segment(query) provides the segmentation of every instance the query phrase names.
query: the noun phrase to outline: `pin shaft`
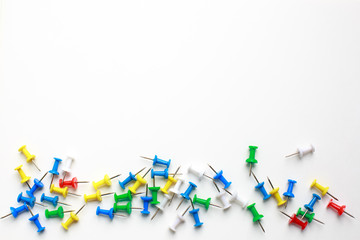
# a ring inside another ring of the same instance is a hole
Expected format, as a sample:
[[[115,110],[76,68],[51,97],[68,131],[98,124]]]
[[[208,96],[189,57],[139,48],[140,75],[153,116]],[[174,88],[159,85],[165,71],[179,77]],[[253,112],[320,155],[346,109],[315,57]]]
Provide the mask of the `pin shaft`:
[[[339,201],[337,198],[328,192],[325,194],[327,194],[331,197],[335,199],[337,201]]]
[[[183,213],[182,216],[184,216],[187,212],[191,206],[190,204]]]
[[[118,174],[110,178],[110,180],[118,177],[122,175],[120,174]]]
[[[11,213],[8,214],[0,218],[1,219],[3,219],[13,214]]]
[[[215,174],[217,174],[216,170],[209,164],[208,165],[212,170],[212,172],[213,170]]]
[[[37,170],[41,172],[41,171],[34,161],[33,159],[32,162],[37,169]]]
[[[74,214],[76,215],[84,208],[86,204],[85,204]]]

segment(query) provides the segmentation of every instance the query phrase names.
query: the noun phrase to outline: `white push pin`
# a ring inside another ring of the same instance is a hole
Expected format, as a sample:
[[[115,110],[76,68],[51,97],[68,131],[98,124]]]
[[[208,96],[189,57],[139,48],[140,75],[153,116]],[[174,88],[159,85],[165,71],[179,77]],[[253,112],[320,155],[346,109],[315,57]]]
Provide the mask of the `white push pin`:
[[[306,155],[310,153],[316,152],[315,151],[315,149],[313,145],[311,143],[310,145],[302,147],[299,147],[297,150],[297,152],[290,154],[284,157],[286,157],[286,158],[297,155],[298,155],[300,159],[301,158]]]
[[[171,231],[176,232],[176,229],[178,226],[179,225],[185,221],[185,218],[183,217],[186,213],[190,207],[190,205],[181,215],[178,213],[176,218],[174,222],[169,226],[170,230],[173,230]]]
[[[225,189],[224,189],[229,195],[230,193],[230,197],[229,201],[232,203],[232,202],[235,203],[239,204],[242,208],[244,208],[248,206],[248,202],[249,202],[247,198],[243,198],[245,197],[239,195],[236,191],[232,193],[229,191]]]
[[[169,202],[169,207],[175,195],[178,196],[179,196],[181,192],[180,193],[180,189],[183,184],[185,180],[184,181],[184,177],[180,177],[176,183],[172,188],[170,188],[169,192],[172,193],[172,196]]]
[[[71,172],[72,162],[73,164],[74,159],[73,157],[67,156],[67,157],[65,161],[64,167],[62,169],[64,175],[63,177],[63,181],[64,181],[67,174]]]
[[[165,194],[163,199],[161,203],[158,205],[154,205],[158,208],[152,217],[151,220],[153,220],[153,219],[161,209],[162,212],[170,200],[170,198],[168,194]]]
[[[190,173],[197,177],[199,180],[200,181],[203,177],[204,176],[212,180],[214,179],[205,174],[205,168],[194,167],[193,165],[190,165],[188,169],[188,173]]]
[[[215,186],[218,191],[218,193],[216,197],[217,199],[221,201],[223,205],[223,209],[225,210],[231,207],[231,203],[229,201],[226,197],[226,192],[224,191],[220,191],[220,190],[214,180],[213,182]]]

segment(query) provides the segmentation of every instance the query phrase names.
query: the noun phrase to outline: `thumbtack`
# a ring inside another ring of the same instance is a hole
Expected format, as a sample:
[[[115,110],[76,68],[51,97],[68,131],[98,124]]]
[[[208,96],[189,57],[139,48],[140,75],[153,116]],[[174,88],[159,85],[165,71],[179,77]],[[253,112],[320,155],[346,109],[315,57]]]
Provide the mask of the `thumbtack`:
[[[225,192],[226,192],[231,196],[229,201],[232,203],[233,202],[238,204],[243,208],[247,207],[248,203],[248,199],[245,198],[239,195],[236,191],[232,193],[229,191],[225,189],[224,188]]]
[[[131,202],[126,203],[128,204],[122,205],[118,205],[115,203],[114,202],[113,208],[115,213],[120,211],[125,212],[126,212],[130,215],[132,211],[132,209],[137,209],[142,210],[142,208],[134,207],[133,208]]]
[[[252,213],[253,217],[253,222],[258,222],[263,232],[265,233],[265,231],[260,221],[260,219],[264,217],[263,215],[259,214],[256,208],[255,207],[255,203],[252,204],[248,206],[247,207],[248,210]]]
[[[104,193],[106,194],[101,194],[100,190],[97,190],[96,193],[88,195],[84,194],[84,199],[86,203],[89,201],[94,201],[96,200],[100,202],[102,201],[102,196],[106,196],[109,195],[114,194],[114,192]]]
[[[340,217],[343,213],[344,213],[351,217],[355,219],[355,217],[347,212],[345,211],[346,205],[343,205],[341,206],[337,204],[332,200],[334,199],[330,199],[329,204],[328,202],[327,208],[331,208],[337,212]]]
[[[272,188],[273,189],[269,192],[273,197],[274,195],[274,197],[278,203],[276,204],[279,206],[281,206],[286,203],[286,200],[283,200],[280,195],[278,191],[279,191],[279,187],[275,188],[274,188],[272,183],[269,178],[268,176],[267,178],[268,180]]]
[[[62,169],[63,173],[63,181],[64,181],[67,174],[71,172],[72,162],[73,164],[74,159],[73,157],[67,156],[65,163],[65,165]]]
[[[173,230],[171,231],[176,232],[176,228],[183,222],[185,221],[185,218],[183,217],[189,209],[190,207],[189,205],[188,207],[181,215],[178,213],[176,218],[174,222],[169,226],[170,230]]]
[[[148,194],[148,184],[146,184],[146,195],[141,197],[141,198],[143,201],[143,210],[140,212],[145,215],[151,214],[150,213],[148,209],[149,204],[152,199],[152,197],[149,197]]]
[[[199,180],[200,181],[204,176],[212,180],[213,180],[213,178],[205,174],[205,169],[203,169],[197,168],[192,165],[190,165],[187,171],[187,172],[192,174],[198,178]]]
[[[160,187],[156,187],[155,184],[155,178],[153,178],[153,187],[149,187],[148,189],[150,190],[152,197],[152,201],[149,203],[152,205],[156,205],[160,203],[157,199],[158,193],[158,192],[160,189]]]
[[[108,209],[110,210],[102,209],[101,209],[99,205],[96,210],[96,215],[104,215],[109,216],[109,217],[111,221],[114,217],[114,209],[112,208]]]
[[[13,170],[17,170],[21,178],[21,183],[26,183],[29,188],[30,190],[31,188],[28,182],[31,178],[32,177],[26,176],[26,175],[22,169],[23,165],[21,165],[19,166]]]
[[[183,178],[179,178],[176,183],[176,184],[168,191],[172,193],[172,196],[169,202],[169,207],[175,195],[179,196],[180,194],[180,189],[183,183],[184,183],[184,179]]]
[[[45,227],[42,226],[38,218],[39,218],[39,214],[34,215],[30,209],[29,207],[28,209],[30,212],[32,216],[33,217],[29,218],[29,221],[34,222],[35,225],[37,226],[38,230],[37,232],[41,232],[45,230]]]
[[[29,197],[34,197],[35,190],[36,191],[44,187],[44,184],[41,182],[45,176],[46,176],[48,172],[46,172],[40,180],[36,179],[35,177],[34,182],[34,183],[30,190],[27,190],[26,192]]]
[[[253,165],[258,162],[255,158],[255,154],[258,147],[256,146],[249,146],[249,157],[250,158],[246,159],[246,163],[248,163],[249,167],[249,177],[251,174]]]
[[[306,210],[304,214],[301,218],[301,220],[302,220],[308,211],[313,212],[313,208],[315,204],[318,200],[321,200],[321,197],[319,195],[315,194],[313,194],[313,197],[309,203],[304,205],[304,206]]]
[[[34,207],[35,203],[35,197],[30,197],[32,198],[22,196],[22,192],[18,195],[17,200],[17,202],[22,202],[30,206],[31,208]]]
[[[119,184],[122,189],[125,189],[125,186],[132,181],[136,181],[136,175],[143,171],[146,167],[144,167],[135,174],[133,174],[130,172],[129,171],[129,175],[122,183],[119,179]]]
[[[161,204],[157,205],[155,205],[157,208],[156,212],[154,214],[151,218],[152,221],[160,210],[163,211],[170,200],[170,198],[166,193],[164,196],[163,202],[162,200]]]
[[[101,180],[97,182],[92,181],[94,182],[92,183],[95,190],[97,190],[103,186],[108,185],[106,186],[111,186],[111,180],[115,178],[120,176],[121,174],[116,175],[110,178],[106,173],[104,177],[102,180]]]
[[[59,179],[59,187],[62,188],[65,186],[68,186],[74,188],[72,189],[77,189],[79,182],[80,184],[83,183],[89,183],[89,181],[77,181],[79,180],[75,177],[73,177],[72,180],[64,181],[63,179]]]
[[[56,207],[58,203],[64,205],[71,206],[71,205],[61,202],[58,201],[59,197],[57,196],[52,197],[48,196],[47,196],[43,193],[41,196],[41,197],[40,201],[43,202],[45,201],[48,202],[52,203],[54,207]]]
[[[225,210],[231,207],[231,203],[229,201],[226,197],[225,195],[226,195],[225,191],[220,191],[220,190],[217,185],[215,181],[213,181],[214,184],[218,192],[217,196],[215,197],[218,199],[222,202],[223,206],[224,211]]]
[[[68,192],[68,187],[63,188],[55,187],[54,184],[51,184],[50,189],[50,193],[54,193],[53,192],[60,194],[65,198],[66,198],[68,194],[80,197],[82,195],[80,195],[73,193]]]
[[[219,180],[224,184],[224,188],[226,189],[230,186],[232,182],[228,182],[224,176],[223,175],[223,171],[221,170],[220,172],[216,172],[212,166],[208,164],[209,167],[213,170],[216,175],[212,178],[215,180]]]
[[[127,193],[122,194],[118,195],[115,192],[114,195],[114,199],[116,203],[120,202],[121,201],[132,201],[132,195],[130,190],[128,190]]]
[[[35,163],[34,161],[35,159],[35,155],[30,154],[26,147],[26,145],[21,146],[18,150],[20,152],[24,154],[26,158],[26,161],[29,162],[31,161],[38,170],[39,171],[41,171]]]
[[[134,194],[136,194],[136,190],[141,186],[146,184],[147,182],[144,178],[148,173],[151,169],[150,167],[149,169],[143,176],[142,178],[139,174],[136,175],[136,179],[137,179],[133,186],[128,188],[130,189],[129,190]]]
[[[176,209],[177,210],[180,206],[184,200],[184,199],[189,200],[190,200],[190,197],[189,196],[191,192],[195,189],[196,189],[197,185],[189,181],[189,185],[185,192],[180,194],[183,198]]]
[[[3,219],[11,215],[15,218],[20,214],[23,212],[28,211],[29,211],[29,209],[27,205],[27,204],[24,203],[24,204],[16,208],[12,207],[10,207],[10,211],[12,212],[0,218],[1,219]]]
[[[304,210],[303,212],[301,208],[299,208],[296,214],[298,216],[303,216],[307,219],[308,223],[311,223],[313,220],[319,223],[324,224],[323,222],[315,218],[314,219],[315,213],[307,213],[305,214]]]
[[[175,172],[173,176],[174,177],[169,176],[167,181],[164,187],[160,189],[164,194],[168,194],[168,191],[171,186],[178,181],[175,179],[174,179],[179,170],[181,166],[179,166]]]
[[[199,208],[195,209],[193,203],[194,202],[190,199],[191,204],[192,208],[192,210],[188,212],[191,214],[192,214],[193,217],[195,222],[194,226],[197,227],[201,227],[203,224],[204,223],[200,221],[199,215],[198,213],[200,209]]]
[[[169,167],[171,162],[170,158],[169,161],[166,161],[161,159],[156,156],[158,155],[155,155],[155,157],[153,159],[148,157],[140,156],[142,158],[153,161],[153,166],[158,165],[163,165],[167,167],[168,169]]]
[[[203,205],[206,210],[208,210],[208,209],[210,205],[218,208],[223,208],[219,206],[211,203],[211,198],[204,199],[197,197],[197,195],[195,194],[192,201],[193,201],[193,204],[196,204]]]
[[[58,169],[59,163],[63,160],[59,158],[54,158],[55,161],[54,162],[52,170],[48,171],[52,174],[52,177],[50,185],[54,182],[53,181],[55,175],[59,175]]]
[[[71,212],[70,215],[70,216],[65,223],[61,223],[61,224],[65,230],[68,230],[69,226],[74,222],[78,222],[79,218],[78,216],[77,216],[80,211],[84,208],[86,204],[84,204],[75,214]]]
[[[154,178],[156,176],[162,176],[166,179],[167,179],[169,174],[168,172],[168,168],[167,168],[162,171],[154,171],[154,169],[151,170],[151,178]]]
[[[263,195],[263,200],[266,200],[270,198],[271,196],[272,195],[268,194],[264,186],[264,182],[259,183],[258,179],[257,178],[253,172],[251,172],[251,173],[255,179],[257,183],[257,186],[256,184],[255,189],[259,190]]]
[[[58,209],[51,211],[47,209],[45,211],[45,217],[48,218],[58,218],[62,219],[64,217],[64,213],[72,212],[75,210],[70,210],[64,211],[62,206],[59,206]]]
[[[282,194],[286,197],[286,201],[285,208],[286,209],[289,198],[294,198],[293,189],[294,184],[297,183],[295,180],[288,179],[288,187],[287,191]]]
[[[299,147],[295,153],[290,154],[284,157],[287,157],[285,158],[291,157],[297,155],[298,155],[300,159],[301,158],[306,155],[310,153],[313,153],[315,150],[314,146],[310,144],[310,145],[302,147]]]
[[[302,221],[300,220],[302,219],[297,218],[295,213],[294,215],[290,216],[284,212],[283,211],[279,211],[283,214],[289,218],[290,218],[289,223],[289,224],[293,224],[299,226],[303,230],[305,229],[308,223],[309,222]]]
[[[321,185],[318,183],[317,182],[316,178],[312,183],[310,187],[311,188],[315,187],[315,188],[321,192],[321,193],[323,197],[326,193],[327,194],[331,197],[338,201],[338,199],[334,196],[328,192],[329,187],[325,187]]]

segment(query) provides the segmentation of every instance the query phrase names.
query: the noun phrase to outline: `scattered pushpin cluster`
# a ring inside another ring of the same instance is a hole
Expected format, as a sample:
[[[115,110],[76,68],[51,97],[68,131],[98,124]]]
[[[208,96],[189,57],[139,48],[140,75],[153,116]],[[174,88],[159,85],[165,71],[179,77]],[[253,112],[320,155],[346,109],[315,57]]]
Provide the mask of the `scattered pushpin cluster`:
[[[154,209],[156,209],[149,220],[153,220],[159,212],[163,212],[171,203],[175,197],[182,199],[176,209],[177,211],[185,200],[190,200],[190,205],[179,213],[168,228],[175,233],[179,225],[185,221],[184,215],[188,212],[194,221],[194,227],[201,227],[205,223],[200,220],[203,209],[208,210],[210,206],[226,210],[236,203],[242,208],[249,210],[253,217],[253,222],[258,224],[265,234],[265,230],[261,222],[264,216],[258,212],[253,202],[250,206],[247,198],[235,191],[230,190],[231,182],[225,178],[223,170],[217,171],[208,163],[209,168],[215,173],[214,177],[208,176],[205,169],[197,168],[192,165],[186,170],[188,174],[194,176],[200,181],[205,177],[211,180],[217,191],[215,199],[220,205],[212,203],[212,197],[200,198],[198,194],[194,194],[195,190],[202,191],[200,187],[179,172],[180,165],[174,173],[170,173],[171,160],[162,160],[156,154],[154,158],[141,157],[152,161],[152,166],[147,169],[145,173],[140,175],[147,167],[142,168],[134,175],[131,171],[123,181],[119,181],[118,189],[124,191],[123,193],[111,192],[103,193],[98,189],[112,186],[112,179],[119,177],[121,173],[111,177],[105,174],[103,179],[91,182],[95,192],[83,195],[85,204],[74,214],[74,210],[65,210],[57,204],[68,206],[71,204],[59,201],[59,196],[41,195],[40,199],[42,203],[36,202],[36,195],[45,188],[42,181],[48,173],[52,174],[49,190],[51,194],[57,194],[66,199],[68,195],[80,196],[82,195],[67,191],[71,188],[77,191],[79,183],[89,183],[89,181],[80,181],[75,177],[66,181],[67,176],[71,173],[71,169],[74,158],[68,156],[64,162],[59,158],[53,158],[52,168],[39,179],[35,178],[31,187],[29,182],[31,177],[26,175],[21,165],[15,169],[21,177],[21,183],[26,183],[29,189],[25,191],[27,196],[21,192],[16,199],[21,205],[9,208],[11,212],[0,218],[3,219],[11,215],[15,218],[27,212],[31,214],[29,220],[35,224],[38,232],[42,232],[46,229],[40,222],[39,213],[33,214],[32,210],[36,204],[47,208],[42,202],[50,203],[55,209],[45,209],[44,213],[45,219],[56,218],[64,219],[66,213],[70,213],[68,219],[60,225],[67,231],[72,224],[79,221],[78,213],[85,207],[87,203],[92,201],[101,202],[104,196],[114,195],[113,202],[108,208],[96,207],[95,215],[108,217],[111,221],[116,216],[126,217],[132,214],[132,209],[138,209],[143,216],[149,216]],[[257,146],[249,146],[249,157],[245,160],[249,167],[249,175],[253,175],[257,183],[255,187],[262,195],[263,201],[273,196],[277,202],[277,206],[286,206],[290,199],[295,199],[294,186],[298,181],[287,179],[287,191],[283,193],[284,199],[280,196],[279,187],[275,188],[268,176],[267,179],[272,189],[268,194],[263,182],[259,182],[253,171],[256,163],[255,154],[258,148]],[[289,218],[289,224],[296,225],[303,230],[313,221],[323,224],[323,222],[315,218],[314,206],[322,198],[314,193],[309,203],[304,205],[304,210],[300,207],[294,214],[290,215],[283,211],[279,211]],[[328,192],[329,187],[323,187],[315,179],[309,187],[319,190],[322,196],[328,195],[332,198],[326,206],[335,211],[340,216],[344,213],[354,219],[354,216],[345,211],[346,206],[338,204],[332,199],[339,200]],[[26,157],[27,162],[32,162],[39,171],[41,171],[35,163],[35,155],[30,154],[25,145],[18,150]],[[311,145],[303,148],[298,148],[297,152],[286,157],[297,155],[301,158],[305,155],[314,152],[314,147]],[[133,207],[133,200],[136,195],[141,195],[142,207]],[[59,170],[62,166],[63,178],[59,180],[58,188],[54,183],[54,178],[60,175]],[[156,179],[161,179],[165,184],[161,187],[156,185]],[[150,188],[147,178],[152,178],[152,183]],[[137,191],[145,185],[145,192]],[[204,208],[195,208],[195,205],[200,205]],[[188,183],[182,192],[184,183]],[[127,186],[134,181],[132,186]],[[128,215],[119,214],[122,212]],[[221,189],[217,184],[220,183]]]

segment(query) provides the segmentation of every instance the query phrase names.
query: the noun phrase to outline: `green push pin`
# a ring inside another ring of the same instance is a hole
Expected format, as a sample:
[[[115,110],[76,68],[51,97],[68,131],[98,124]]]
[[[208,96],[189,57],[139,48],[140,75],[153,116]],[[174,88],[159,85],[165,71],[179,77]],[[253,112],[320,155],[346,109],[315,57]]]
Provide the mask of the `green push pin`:
[[[195,204],[199,204],[204,206],[207,211],[210,205],[213,206],[220,208],[221,208],[220,206],[213,204],[211,204],[211,198],[206,199],[198,198],[196,194],[195,194],[193,198],[193,201],[191,201]]]
[[[132,201],[132,195],[130,190],[128,190],[128,192],[123,194],[117,195],[115,192],[114,197],[114,199],[116,203],[120,202],[121,201]]]
[[[71,212],[75,211],[73,210],[64,211],[62,206],[59,206],[57,210],[49,211],[47,208],[45,211],[45,217],[48,218],[58,218],[62,219],[64,217],[64,213]]]
[[[126,212],[130,215],[132,211],[132,209],[138,209],[142,210],[143,208],[132,207],[132,206],[131,202],[126,203],[128,204],[122,205],[118,205],[115,203],[114,202],[113,209],[115,213],[119,211]]]
[[[249,146],[249,158],[245,161],[250,165],[249,168],[250,166],[249,172],[249,176],[251,176],[251,171],[253,164],[258,163],[258,162],[255,158],[255,153],[258,147],[256,146]]]
[[[149,203],[152,205],[156,205],[160,203],[157,199],[158,193],[158,192],[160,189],[160,187],[155,187],[155,176],[153,179],[153,187],[149,187],[148,189],[150,190],[152,197],[152,201]]]
[[[301,208],[299,208],[296,214],[298,216],[303,216],[306,218],[309,224],[310,223],[313,221],[313,220],[322,224],[325,224],[322,221],[318,220],[315,218],[314,219],[315,213],[306,213],[306,215],[305,213]],[[304,216],[304,213],[305,215],[306,216]]]
[[[264,217],[263,215],[259,214],[256,208],[255,207],[255,203],[254,203],[250,205],[246,208],[252,213],[253,217],[253,222],[258,222],[260,226],[264,233],[265,233],[265,231],[260,221],[260,219]]]

